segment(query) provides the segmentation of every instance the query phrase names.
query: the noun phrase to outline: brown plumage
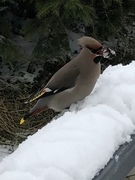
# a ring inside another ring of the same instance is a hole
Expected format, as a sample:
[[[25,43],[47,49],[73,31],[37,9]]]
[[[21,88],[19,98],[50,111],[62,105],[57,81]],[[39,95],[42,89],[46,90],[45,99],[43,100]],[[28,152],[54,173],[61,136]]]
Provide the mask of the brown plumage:
[[[100,74],[101,67],[100,62],[100,58],[98,59],[97,57],[102,57],[103,55],[103,51],[101,43],[100,43],[96,40],[95,39],[90,37],[85,36],[79,39],[79,43],[82,48],[78,56],[77,56],[72,60],[55,73],[50,80],[37,96],[31,100],[30,101],[30,102],[34,100],[39,99],[38,100],[34,107],[30,110],[30,112],[23,117],[20,122],[21,125],[24,121],[26,119],[30,116],[34,114],[36,114],[47,108],[53,109],[55,111],[61,111],[66,108],[70,106],[71,104],[83,99],[84,98],[88,95],[90,94],[93,89]]]

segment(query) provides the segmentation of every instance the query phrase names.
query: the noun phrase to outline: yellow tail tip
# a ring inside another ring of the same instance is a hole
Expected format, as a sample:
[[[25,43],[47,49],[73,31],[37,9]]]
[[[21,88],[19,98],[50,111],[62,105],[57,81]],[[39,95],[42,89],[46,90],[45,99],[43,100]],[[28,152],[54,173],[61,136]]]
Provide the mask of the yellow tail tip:
[[[20,125],[22,125],[25,121],[23,117],[20,121]]]

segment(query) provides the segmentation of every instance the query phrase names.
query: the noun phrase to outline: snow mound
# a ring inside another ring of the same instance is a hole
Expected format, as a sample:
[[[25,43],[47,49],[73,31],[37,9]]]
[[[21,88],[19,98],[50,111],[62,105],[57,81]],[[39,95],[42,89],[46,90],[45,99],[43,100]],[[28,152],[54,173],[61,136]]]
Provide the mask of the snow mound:
[[[135,99],[134,101],[135,93],[135,61],[126,66],[119,65],[115,66],[109,66],[100,77],[94,90],[91,94],[82,101],[71,106],[69,110],[40,130],[32,136],[29,136],[27,140],[22,143],[14,153],[3,159],[0,165],[0,180],[53,180],[91,180],[107,163],[113,156],[114,152],[118,149],[120,145],[131,140],[131,135],[135,129]]]

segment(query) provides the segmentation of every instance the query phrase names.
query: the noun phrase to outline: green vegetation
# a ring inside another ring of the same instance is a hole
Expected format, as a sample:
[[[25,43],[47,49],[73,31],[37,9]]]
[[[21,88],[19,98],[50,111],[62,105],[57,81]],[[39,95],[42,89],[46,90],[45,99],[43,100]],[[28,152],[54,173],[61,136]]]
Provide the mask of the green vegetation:
[[[123,19],[125,15],[128,11],[127,9],[135,4],[133,0],[129,1],[121,0],[100,0],[102,1],[94,0],[55,0],[41,0],[37,1],[33,0],[2,0],[0,3],[0,22],[1,26],[0,31],[0,47],[1,49],[0,54],[1,60],[10,63],[11,68],[13,66],[12,63],[18,59],[19,50],[16,46],[12,41],[15,35],[27,36],[35,32],[39,32],[39,40],[31,56],[31,60],[40,60],[52,58],[60,56],[65,57],[65,50],[68,51],[69,47],[67,35],[70,30],[75,31],[78,24],[84,25],[87,30],[87,34],[103,38],[107,38],[110,34],[119,36],[119,34],[122,34],[122,27]],[[28,24],[27,19],[29,19]]]

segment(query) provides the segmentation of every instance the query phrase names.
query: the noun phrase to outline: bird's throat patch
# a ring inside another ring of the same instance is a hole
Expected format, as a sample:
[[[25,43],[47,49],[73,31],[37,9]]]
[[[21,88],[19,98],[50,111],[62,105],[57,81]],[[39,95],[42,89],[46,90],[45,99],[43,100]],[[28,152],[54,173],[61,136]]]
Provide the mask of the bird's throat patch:
[[[102,61],[103,60],[103,56],[96,56],[93,61],[97,64],[98,63]]]

